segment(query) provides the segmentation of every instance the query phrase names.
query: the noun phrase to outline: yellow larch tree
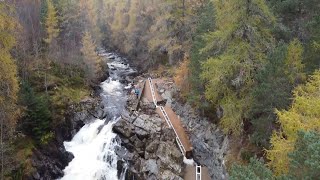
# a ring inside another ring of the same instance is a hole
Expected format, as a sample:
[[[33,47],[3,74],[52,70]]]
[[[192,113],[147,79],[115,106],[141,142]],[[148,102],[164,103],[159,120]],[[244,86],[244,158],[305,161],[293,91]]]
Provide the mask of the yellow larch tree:
[[[269,165],[274,171],[277,175],[284,174],[288,172],[289,163],[289,159],[288,154],[294,149],[294,145],[297,139],[298,131],[311,131],[320,132],[320,70],[317,70],[310,78],[308,82],[304,85],[301,85],[295,88],[294,93],[294,99],[292,105],[289,110],[276,111],[278,116],[281,127],[280,132],[274,132],[271,138],[271,149],[267,151],[267,158],[270,160]]]
[[[295,83],[296,80],[300,79],[304,79],[304,72],[303,74],[304,65],[302,64],[303,54],[303,47],[299,40],[297,39],[293,39],[295,40],[291,41],[288,47],[287,58],[286,56],[285,63],[286,67],[285,72],[287,75],[291,83]]]
[[[249,1],[243,0],[213,0],[213,4],[215,8],[216,20],[216,30],[207,34],[204,38],[207,43],[205,48],[200,51],[213,54],[207,61],[202,64],[202,69],[201,78],[205,83],[206,89],[205,96],[212,104],[220,105],[223,109],[223,116],[220,122],[224,132],[239,135],[243,132],[243,120],[248,117],[248,111],[252,102],[252,89],[256,86],[255,79],[257,72],[263,69],[266,63],[266,51],[273,48],[274,44],[274,39],[272,35],[270,27],[275,23],[275,18],[269,9],[265,0],[253,0]]]
[[[89,32],[85,32],[85,33],[82,40],[82,45],[81,52],[83,53],[84,59],[84,63],[86,64],[88,71],[87,70],[87,75],[88,79],[92,79],[96,77],[97,73],[99,73],[101,69],[101,68],[100,64],[101,60],[97,54],[96,51],[96,46],[94,42],[90,33]]]
[[[16,105],[18,89],[19,89],[17,74],[17,68],[15,63],[11,56],[10,51],[15,44],[15,40],[14,36],[12,32],[18,27],[17,23],[9,14],[11,8],[4,3],[0,1],[0,119],[5,121],[6,126],[10,129],[14,127],[15,123]]]
[[[59,34],[58,21],[57,12],[51,0],[47,0],[47,14],[45,23],[47,34],[47,38],[45,40],[46,43],[51,44],[54,38],[56,38]]]
[[[4,154],[6,144],[6,140],[10,139],[11,135],[14,130],[17,116],[19,111],[16,104],[17,102],[17,95],[19,88],[17,74],[17,68],[15,63],[11,56],[10,51],[15,44],[15,39],[13,33],[13,31],[19,26],[15,20],[11,15],[13,9],[4,2],[0,2],[0,124],[0,140],[1,162],[1,175],[0,179],[4,179],[4,174],[6,166],[4,164],[6,158]]]

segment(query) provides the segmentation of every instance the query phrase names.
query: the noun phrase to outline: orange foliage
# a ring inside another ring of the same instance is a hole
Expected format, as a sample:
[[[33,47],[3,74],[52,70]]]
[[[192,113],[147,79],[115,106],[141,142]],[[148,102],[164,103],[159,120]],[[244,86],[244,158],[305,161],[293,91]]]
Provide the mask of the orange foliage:
[[[190,60],[188,55],[186,55],[185,54],[184,59],[180,64],[180,65],[176,71],[175,73],[174,80],[177,86],[180,88],[182,97],[186,97],[187,93],[190,91],[189,74],[190,76],[189,66]]]

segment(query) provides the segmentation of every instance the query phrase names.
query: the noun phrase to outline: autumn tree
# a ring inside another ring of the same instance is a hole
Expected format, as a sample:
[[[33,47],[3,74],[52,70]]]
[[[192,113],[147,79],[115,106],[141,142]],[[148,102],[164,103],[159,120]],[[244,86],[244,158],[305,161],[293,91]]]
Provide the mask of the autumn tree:
[[[96,51],[96,46],[94,42],[90,33],[89,32],[85,32],[85,33],[82,40],[82,45],[81,52],[83,53],[84,59],[84,63],[86,64],[87,70],[87,76],[88,80],[90,80],[94,79],[99,72],[101,72],[101,60],[97,54]]]
[[[14,130],[17,116],[19,111],[18,112],[16,101],[17,103],[17,95],[19,87],[18,83],[17,72],[17,68],[13,59],[11,56],[10,51],[15,44],[15,40],[13,32],[18,26],[16,20],[12,16],[13,8],[3,2],[0,2],[0,114],[1,126],[0,130],[1,135],[0,140],[1,138],[1,179],[4,179],[4,168],[8,165],[5,165],[4,153],[6,144],[6,140],[10,139],[10,136]]]
[[[320,132],[320,96],[319,92],[320,82],[320,72],[318,69],[309,79],[307,83],[299,86],[293,91],[294,95],[294,99],[292,104],[289,110],[277,110],[277,114],[279,119],[279,123],[281,126],[281,130],[278,132],[274,132],[271,139],[271,149],[267,151],[267,157],[270,161],[269,165],[274,171],[277,175],[284,174],[288,172],[289,165],[289,161],[288,154],[293,151],[296,141],[298,137],[298,131],[311,131]]]
[[[101,37],[100,30],[98,24],[98,18],[99,20],[98,14],[99,16],[98,5],[98,1],[96,0],[81,0],[77,3],[79,3],[80,11],[83,15],[83,19],[82,19],[84,24],[85,30],[90,32],[91,36],[96,40],[100,40],[100,35]]]
[[[230,172],[230,179],[239,180],[255,179],[259,179],[278,180],[286,180],[313,179],[317,179],[320,174],[320,164],[319,160],[320,152],[320,133],[312,131],[305,132],[300,130],[297,134],[297,139],[295,143],[293,151],[288,154],[289,163],[288,168],[288,173],[280,176],[276,176],[264,163],[254,158],[250,159],[250,163],[247,165],[233,165]]]
[[[288,49],[287,56],[285,60],[285,67],[286,65],[285,73],[288,77],[291,83],[294,84],[298,81],[300,80],[301,82],[304,78],[304,72],[303,74],[304,65],[302,64],[303,56],[302,58],[303,52],[303,48],[301,43],[296,39],[295,39],[289,44]]]
[[[180,87],[181,91],[182,94],[181,94],[183,98],[186,98],[187,94],[190,90],[190,85],[189,81],[190,73],[189,66],[190,60],[188,56],[186,54],[184,58],[184,60],[180,63],[180,67],[177,70],[175,74],[174,79],[175,83]]]
[[[221,125],[225,132],[232,132],[237,135],[241,134],[243,127],[243,121],[248,115],[248,111],[253,98],[250,93],[255,84],[255,78],[257,73],[265,66],[266,60],[266,52],[273,48],[273,38],[269,27],[275,22],[275,18],[270,11],[264,0],[253,0],[249,1],[243,0],[225,0],[227,1],[213,0],[216,14],[216,26],[217,30],[206,35],[207,45],[203,50],[205,52],[212,52],[214,55],[209,58],[202,66],[202,78],[206,83],[206,98],[215,104],[220,104],[223,109],[223,116],[221,120]]]
[[[59,33],[58,23],[58,19],[56,9],[53,4],[52,0],[48,0],[46,1],[47,5],[47,14],[45,23],[47,35],[47,38],[45,38],[45,42],[49,44],[50,45],[55,38],[58,37]]]

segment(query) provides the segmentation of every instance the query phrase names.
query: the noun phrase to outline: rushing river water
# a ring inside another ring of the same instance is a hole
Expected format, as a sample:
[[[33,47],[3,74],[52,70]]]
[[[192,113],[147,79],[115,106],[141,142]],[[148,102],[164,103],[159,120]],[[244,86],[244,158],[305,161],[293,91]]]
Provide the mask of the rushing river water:
[[[126,99],[127,99],[125,91],[125,85],[119,82],[122,76],[135,71],[124,63],[123,59],[114,54],[109,53],[105,53],[103,57],[112,59],[108,65],[111,70],[109,79],[101,83],[102,93],[100,95],[106,111],[111,119],[98,119],[82,127],[78,133],[73,138],[70,142],[64,142],[65,149],[74,155],[74,158],[64,170],[65,175],[61,180],[115,180],[119,179],[117,170],[117,156],[115,153],[115,148],[121,144],[116,139],[116,134],[112,132],[113,125],[120,116],[121,112],[125,110]],[[123,172],[120,179],[123,179]]]

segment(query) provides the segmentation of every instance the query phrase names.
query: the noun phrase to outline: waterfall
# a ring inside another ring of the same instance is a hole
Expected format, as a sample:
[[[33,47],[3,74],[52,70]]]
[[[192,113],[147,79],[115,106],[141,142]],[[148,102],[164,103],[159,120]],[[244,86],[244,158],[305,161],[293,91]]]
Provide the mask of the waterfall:
[[[119,74],[126,72],[134,71],[128,65],[124,65],[123,60],[119,57],[113,54],[117,58],[108,64],[109,68],[112,69],[109,79],[101,83],[102,92],[101,95],[102,101],[104,105],[104,109],[113,120],[109,121],[108,119],[97,119],[83,126],[70,142],[64,142],[65,149],[73,154],[74,158],[64,170],[64,176],[60,180],[118,180],[117,163],[118,159],[114,149],[121,144],[117,141],[116,134],[112,132],[113,125],[117,120],[124,109],[125,111],[126,95],[124,92],[125,86],[119,82]],[[125,169],[120,175],[120,179],[124,178]]]
[[[74,156],[74,158],[64,170],[65,175],[61,180],[84,180],[82,179],[89,180],[103,179],[107,180],[112,179],[117,179],[117,157],[114,151],[118,144],[115,140],[116,135],[112,131],[112,126],[114,122],[112,121],[105,125],[104,126],[105,120],[98,119],[93,122],[84,126],[74,137],[71,142],[65,142],[64,145],[67,151],[71,152]],[[100,130],[98,129],[103,128]]]

